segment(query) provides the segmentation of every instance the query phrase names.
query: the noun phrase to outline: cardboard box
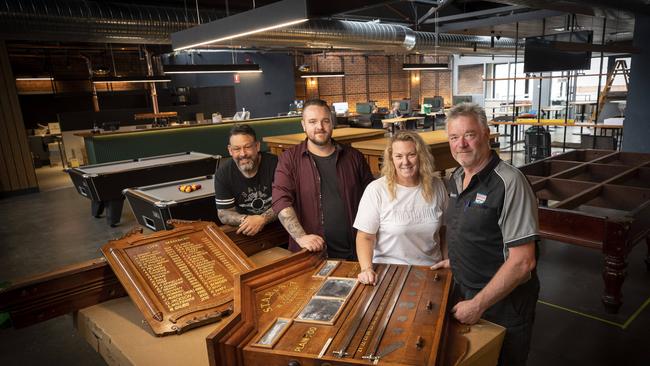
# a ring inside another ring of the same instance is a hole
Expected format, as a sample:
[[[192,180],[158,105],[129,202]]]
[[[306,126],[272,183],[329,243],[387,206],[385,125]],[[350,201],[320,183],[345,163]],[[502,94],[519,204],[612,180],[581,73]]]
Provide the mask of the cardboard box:
[[[78,331],[86,340],[104,359],[109,366],[151,365],[162,366],[182,365],[187,366],[209,366],[206,342],[206,337],[231,317],[218,322],[190,330],[180,335],[172,335],[164,337],[157,337],[152,333],[142,315],[128,296],[106,302],[78,311],[73,319]],[[456,335],[467,339],[468,345],[463,359],[455,365],[466,366],[487,366],[496,365],[505,331],[501,326],[483,320],[470,327],[459,325],[464,330]],[[251,256],[251,260],[261,266],[289,255],[289,251],[279,248],[272,248]]]

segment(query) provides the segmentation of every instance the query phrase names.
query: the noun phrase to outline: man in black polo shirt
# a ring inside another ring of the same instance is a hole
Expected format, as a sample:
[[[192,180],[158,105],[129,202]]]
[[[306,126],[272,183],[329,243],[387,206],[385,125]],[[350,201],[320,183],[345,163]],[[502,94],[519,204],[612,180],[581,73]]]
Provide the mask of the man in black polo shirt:
[[[529,350],[536,303],[539,291],[539,283],[535,270],[538,233],[537,201],[528,181],[519,170],[501,160],[489,147],[489,130],[484,110],[476,104],[464,103],[452,108],[447,119],[447,128],[451,153],[460,166],[451,176],[447,185],[450,198],[445,214],[447,228],[446,239],[449,249],[449,259],[431,268],[451,267],[455,282],[455,295],[459,301],[452,309],[454,317],[464,324],[475,324],[481,317],[506,327],[506,334],[499,360],[499,365],[525,365]]]

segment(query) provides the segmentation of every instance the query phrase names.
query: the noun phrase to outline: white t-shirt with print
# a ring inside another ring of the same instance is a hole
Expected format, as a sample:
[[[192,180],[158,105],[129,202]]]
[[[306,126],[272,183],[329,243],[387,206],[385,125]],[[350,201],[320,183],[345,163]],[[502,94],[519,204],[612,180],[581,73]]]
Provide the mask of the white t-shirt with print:
[[[381,177],[369,184],[363,194],[353,227],[369,234],[376,234],[377,240],[373,255],[373,263],[409,264],[414,265],[433,265],[442,259],[440,247],[439,230],[443,222],[443,213],[447,198],[444,183],[438,178],[433,178],[433,200],[429,203],[423,198],[421,185],[414,187],[407,187],[396,184],[396,198],[391,201],[385,177]]]

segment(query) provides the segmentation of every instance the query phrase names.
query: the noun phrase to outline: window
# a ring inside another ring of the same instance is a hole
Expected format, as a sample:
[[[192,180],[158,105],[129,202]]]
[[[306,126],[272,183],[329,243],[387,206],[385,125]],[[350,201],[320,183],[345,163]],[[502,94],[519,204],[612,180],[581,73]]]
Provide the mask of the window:
[[[513,77],[522,78],[526,77],[526,75],[523,71],[523,62],[517,63],[493,64],[494,69],[493,74],[495,79],[492,98],[502,100],[509,101],[513,99],[513,94],[515,95],[517,100],[531,100],[532,96],[529,92],[529,84],[530,80],[526,80],[520,79],[516,80],[499,80],[497,79],[515,78]]]
[[[575,100],[596,100],[598,96],[598,91],[600,67],[600,57],[595,57],[591,59],[591,66],[589,70],[579,71],[572,83],[573,84],[575,80]],[[567,72],[552,72],[553,76],[566,76],[564,77],[553,77],[551,84],[551,101],[566,101],[566,79]],[[627,90],[624,78],[622,74],[618,74],[614,79],[610,92],[622,92]],[[602,75],[600,77],[600,88],[603,89],[607,80],[607,66],[609,61],[609,57],[603,57]],[[628,57],[624,58],[616,58],[616,60],[624,60],[628,69],[631,67],[631,58]],[[568,93],[573,94],[572,89]],[[568,99],[573,100],[573,98]]]

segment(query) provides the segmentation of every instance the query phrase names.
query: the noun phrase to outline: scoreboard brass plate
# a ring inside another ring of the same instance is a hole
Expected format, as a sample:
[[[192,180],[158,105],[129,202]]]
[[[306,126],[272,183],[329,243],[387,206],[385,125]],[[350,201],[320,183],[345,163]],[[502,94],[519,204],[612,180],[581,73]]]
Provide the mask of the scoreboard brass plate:
[[[214,223],[196,222],[177,222],[173,230],[146,235],[139,233],[131,233],[121,239],[109,242],[102,248],[102,252],[120,281],[147,321],[156,335],[179,333],[197,326],[217,321],[232,312],[234,276],[255,267],[246,256]]]

